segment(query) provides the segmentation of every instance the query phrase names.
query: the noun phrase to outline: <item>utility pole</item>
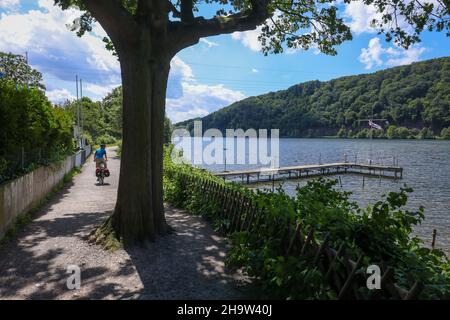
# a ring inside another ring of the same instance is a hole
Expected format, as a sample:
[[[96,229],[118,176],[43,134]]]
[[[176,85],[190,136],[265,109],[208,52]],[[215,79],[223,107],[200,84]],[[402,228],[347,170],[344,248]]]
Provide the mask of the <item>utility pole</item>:
[[[225,147],[223,148],[224,152],[224,172],[227,172],[226,167],[226,163],[227,165],[226,160],[227,156],[226,154],[227,148]]]
[[[83,93],[82,89],[83,87],[82,83],[82,79],[80,79],[80,97],[81,99],[80,112],[81,132],[81,142],[82,146],[84,146],[83,135],[83,102],[82,97],[83,99]]]
[[[77,130],[77,142],[79,148],[80,146],[80,121],[79,102],[79,94],[78,81],[78,77],[76,74],[76,109],[77,125],[76,124]]]
[[[30,82],[30,78],[28,75],[26,78],[26,86],[29,87]],[[28,64],[28,51],[25,52],[25,58],[27,66]]]

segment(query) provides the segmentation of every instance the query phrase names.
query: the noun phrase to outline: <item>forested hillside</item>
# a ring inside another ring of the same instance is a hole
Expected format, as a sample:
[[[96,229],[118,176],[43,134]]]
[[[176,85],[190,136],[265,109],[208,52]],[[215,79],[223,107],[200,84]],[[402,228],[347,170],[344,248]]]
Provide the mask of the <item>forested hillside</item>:
[[[203,129],[216,128],[223,130],[229,128],[267,128],[278,128],[282,137],[317,137],[321,136],[364,137],[369,136],[368,123],[357,120],[370,118],[373,107],[374,117],[388,120],[378,122],[385,130],[374,133],[377,137],[400,138],[431,138],[435,136],[450,136],[450,112],[450,57],[445,57],[380,71],[375,73],[344,77],[325,82],[311,81],[299,84],[284,90],[244,99],[202,118],[203,122]],[[194,123],[190,120],[178,124],[177,126],[192,129]]]

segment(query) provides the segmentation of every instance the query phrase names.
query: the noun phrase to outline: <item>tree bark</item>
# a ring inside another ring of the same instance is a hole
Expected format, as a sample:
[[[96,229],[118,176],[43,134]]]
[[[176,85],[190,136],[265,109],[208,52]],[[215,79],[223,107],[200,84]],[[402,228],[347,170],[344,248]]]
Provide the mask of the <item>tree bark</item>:
[[[116,206],[112,218],[112,225],[117,237],[126,244],[143,243],[151,241],[167,232],[168,227],[165,218],[163,200],[163,134],[165,107],[165,99],[171,57],[161,44],[161,35],[152,36],[150,29],[144,28],[138,41],[130,48],[125,51],[118,51],[121,65],[123,94],[123,151],[121,157],[120,175]]]

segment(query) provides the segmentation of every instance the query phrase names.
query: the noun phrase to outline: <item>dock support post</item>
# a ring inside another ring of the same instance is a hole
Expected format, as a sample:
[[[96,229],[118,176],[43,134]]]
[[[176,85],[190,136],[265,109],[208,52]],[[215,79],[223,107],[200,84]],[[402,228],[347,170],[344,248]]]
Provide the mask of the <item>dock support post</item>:
[[[435,242],[437,234],[437,230],[435,229],[433,229],[432,237],[432,241],[431,246],[433,250],[435,247]]]

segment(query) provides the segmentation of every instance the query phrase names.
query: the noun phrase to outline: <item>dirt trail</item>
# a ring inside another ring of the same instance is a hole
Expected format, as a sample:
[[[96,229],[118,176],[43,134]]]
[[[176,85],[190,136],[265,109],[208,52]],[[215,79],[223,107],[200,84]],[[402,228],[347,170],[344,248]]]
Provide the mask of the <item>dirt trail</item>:
[[[0,246],[0,299],[236,299],[243,298],[245,290],[240,285],[246,282],[241,275],[228,272],[223,265],[228,244],[225,239],[217,235],[207,223],[200,218],[188,215],[180,209],[166,208],[167,221],[176,231],[160,239],[146,248],[134,248],[109,252],[87,242],[86,237],[92,230],[111,214],[116,198],[120,162],[113,149],[109,149],[110,159],[108,163],[112,176],[105,179],[106,184],[102,186],[97,185],[93,172],[95,167],[91,157],[80,173],[34,216],[34,220],[23,228],[9,243]],[[81,270],[81,288],[77,290],[69,290],[66,285],[68,265],[78,265]]]

